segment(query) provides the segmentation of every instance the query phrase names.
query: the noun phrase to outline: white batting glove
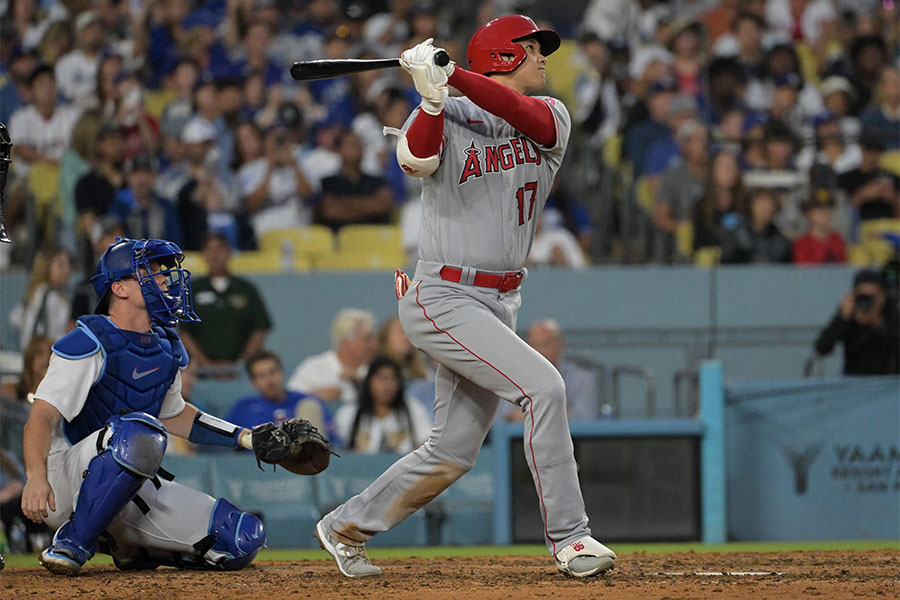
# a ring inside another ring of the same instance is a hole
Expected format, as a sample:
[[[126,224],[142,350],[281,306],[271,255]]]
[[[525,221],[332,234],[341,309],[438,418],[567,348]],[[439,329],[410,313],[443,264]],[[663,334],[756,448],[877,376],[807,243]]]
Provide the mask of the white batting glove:
[[[452,61],[444,67],[439,66],[434,63],[434,55],[439,49],[432,46],[433,38],[429,39],[401,53],[400,66],[411,75],[417,91],[422,98],[421,107],[425,112],[437,116],[443,108],[443,103],[448,95],[447,81],[455,66]]]

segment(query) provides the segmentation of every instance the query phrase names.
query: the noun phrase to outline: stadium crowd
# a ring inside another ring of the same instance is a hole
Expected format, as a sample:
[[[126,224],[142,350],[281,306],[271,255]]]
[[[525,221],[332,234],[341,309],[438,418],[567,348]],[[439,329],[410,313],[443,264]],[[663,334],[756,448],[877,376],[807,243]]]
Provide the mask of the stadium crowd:
[[[543,218],[530,264],[582,267],[593,262],[885,262],[893,251],[882,235],[900,206],[900,89],[897,10],[893,3],[837,0],[589,0],[559,10],[549,5],[498,0],[439,3],[428,0],[158,0],[138,3],[115,0],[8,0],[0,5],[0,121],[8,124],[15,150],[7,192],[7,223],[19,245],[1,250],[0,262],[30,265],[38,248],[52,240],[71,253],[76,273],[92,263],[105,218],[119,220],[127,236],[167,238],[196,251],[208,231],[221,232],[235,251],[256,249],[268,230],[321,224],[335,231],[350,223],[402,225],[408,250],[414,256],[419,182],[404,176],[393,156],[393,137],[381,135],[382,125],[400,127],[419,99],[401,70],[372,71],[351,77],[299,83],[290,79],[289,64],[302,58],[397,57],[402,49],[431,36],[463,65],[466,39],[482,21],[521,9],[561,32],[566,42],[550,62],[548,92],[565,100],[576,122],[564,171]]]

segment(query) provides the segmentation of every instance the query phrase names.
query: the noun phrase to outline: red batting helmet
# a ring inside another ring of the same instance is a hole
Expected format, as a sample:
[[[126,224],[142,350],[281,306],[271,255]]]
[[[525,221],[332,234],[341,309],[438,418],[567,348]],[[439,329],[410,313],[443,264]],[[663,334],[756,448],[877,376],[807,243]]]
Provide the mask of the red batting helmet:
[[[495,19],[482,26],[472,37],[468,45],[466,57],[470,70],[480,74],[512,72],[523,62],[526,56],[525,50],[516,42],[528,38],[535,38],[540,46],[541,55],[547,56],[559,48],[561,41],[557,32],[549,29],[539,29],[533,20],[523,15],[511,15]],[[513,60],[508,62],[503,59],[503,55],[512,56]]]

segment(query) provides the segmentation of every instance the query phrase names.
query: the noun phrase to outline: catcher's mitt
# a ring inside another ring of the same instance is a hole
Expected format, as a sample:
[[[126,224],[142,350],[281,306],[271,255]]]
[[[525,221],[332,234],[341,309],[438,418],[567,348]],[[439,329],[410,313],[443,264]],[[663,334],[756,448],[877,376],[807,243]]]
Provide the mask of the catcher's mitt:
[[[262,462],[278,465],[294,473],[305,475],[314,475],[323,471],[329,466],[331,452],[329,441],[308,421],[294,417],[278,426],[270,422],[259,425],[252,429],[252,447],[260,467]]]

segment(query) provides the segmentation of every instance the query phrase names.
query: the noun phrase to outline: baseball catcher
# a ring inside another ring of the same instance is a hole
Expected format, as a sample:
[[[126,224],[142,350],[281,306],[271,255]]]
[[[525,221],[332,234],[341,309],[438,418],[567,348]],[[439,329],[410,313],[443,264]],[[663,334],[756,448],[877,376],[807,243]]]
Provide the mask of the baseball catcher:
[[[281,464],[295,473],[316,474],[328,466],[328,444],[309,423],[295,418],[279,427],[264,423],[253,432],[203,412],[182,398],[180,370],[187,366],[188,356],[174,327],[180,321],[197,320],[192,308],[189,272],[180,266],[184,256],[178,246],[168,241],[149,239],[119,239],[102,255],[92,280],[100,301],[94,313],[78,319],[76,328],[55,342],[47,373],[38,388],[25,430],[23,446],[27,479],[22,495],[22,511],[30,519],[57,528],[50,546],[40,554],[40,563],[54,573],[76,575],[97,550],[110,554],[119,569],[151,569],[164,565],[187,569],[238,570],[248,565],[266,541],[263,521],[222,498],[217,499],[178,483],[161,466],[169,435],[176,435],[198,444],[253,449],[260,461]]]

